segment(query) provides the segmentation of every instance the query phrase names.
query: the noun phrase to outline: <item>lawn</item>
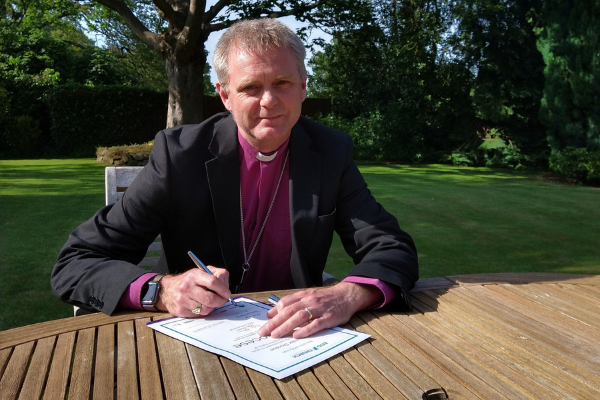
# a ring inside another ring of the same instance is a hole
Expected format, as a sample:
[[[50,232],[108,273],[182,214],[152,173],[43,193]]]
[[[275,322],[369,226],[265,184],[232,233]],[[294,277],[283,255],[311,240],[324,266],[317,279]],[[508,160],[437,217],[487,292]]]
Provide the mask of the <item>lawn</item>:
[[[377,199],[398,218],[400,225],[414,237],[419,253],[421,277],[487,272],[554,272],[600,274],[600,189],[547,183],[534,174],[502,170],[460,168],[440,165],[414,166],[389,165],[385,166],[360,166],[364,176]],[[56,299],[51,293],[49,278],[56,256],[71,230],[90,216],[104,204],[103,167],[90,160],[21,160],[17,161],[0,161],[0,330],[73,315],[72,308]],[[335,240],[326,271],[342,277],[353,265]]]

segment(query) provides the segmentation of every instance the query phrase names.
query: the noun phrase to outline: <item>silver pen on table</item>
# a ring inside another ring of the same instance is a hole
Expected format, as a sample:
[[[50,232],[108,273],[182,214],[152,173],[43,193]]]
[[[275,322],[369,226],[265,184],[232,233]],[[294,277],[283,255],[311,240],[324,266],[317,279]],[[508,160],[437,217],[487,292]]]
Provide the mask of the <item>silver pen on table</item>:
[[[279,302],[280,298],[273,294],[271,294],[268,299],[268,301],[275,305]]]
[[[188,251],[188,254],[197,267],[203,270],[207,273],[211,275],[214,275],[200,260],[192,251]],[[239,306],[233,299],[232,297],[229,297],[229,302],[236,306]],[[207,289],[211,291],[213,290]]]

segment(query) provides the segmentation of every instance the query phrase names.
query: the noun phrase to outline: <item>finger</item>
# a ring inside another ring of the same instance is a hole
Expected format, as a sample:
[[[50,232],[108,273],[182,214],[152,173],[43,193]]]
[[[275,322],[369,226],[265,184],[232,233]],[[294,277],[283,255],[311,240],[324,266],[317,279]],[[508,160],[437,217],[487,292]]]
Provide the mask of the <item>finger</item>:
[[[274,338],[278,338],[286,336],[292,333],[296,328],[309,322],[310,314],[304,309],[302,309],[297,311],[291,316],[280,323],[273,329],[271,331],[270,335]],[[281,321],[272,321],[276,323]]]
[[[212,271],[213,275],[217,277],[224,285],[228,287],[229,285],[229,273],[226,269],[213,267],[214,266],[208,266],[208,268]]]
[[[222,270],[220,271],[217,272],[218,276],[208,274],[203,271],[197,270],[195,276],[195,280],[194,282],[196,287],[195,290],[199,287],[205,290],[211,291],[226,301],[231,295],[231,291],[229,289],[228,284],[222,281],[219,276],[223,276],[227,275],[228,280],[228,272],[223,273]],[[204,298],[202,299],[208,303],[209,299]],[[194,292],[190,293],[191,297],[193,297]],[[212,306],[216,306],[218,305],[210,304]]]
[[[275,306],[270,309],[267,313],[268,318],[273,318],[286,308],[302,300],[303,296],[297,296],[297,293],[290,295],[286,296],[280,299]],[[297,310],[295,309],[292,311],[294,312]]]
[[[324,329],[325,329],[337,326],[338,324],[332,321],[329,321],[325,318],[318,318],[313,320],[299,329],[298,329],[293,332],[293,338],[298,339],[304,338],[312,335]]]

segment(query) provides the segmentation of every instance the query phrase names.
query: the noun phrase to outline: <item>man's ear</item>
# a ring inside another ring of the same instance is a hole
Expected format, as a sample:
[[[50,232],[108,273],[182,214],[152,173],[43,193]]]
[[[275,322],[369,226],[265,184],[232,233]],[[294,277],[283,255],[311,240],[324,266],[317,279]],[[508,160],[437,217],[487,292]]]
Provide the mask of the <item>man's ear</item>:
[[[231,111],[231,109],[229,103],[229,96],[222,85],[221,86],[220,82],[216,82],[215,86],[217,91],[219,94],[222,101],[224,105],[227,110]]]

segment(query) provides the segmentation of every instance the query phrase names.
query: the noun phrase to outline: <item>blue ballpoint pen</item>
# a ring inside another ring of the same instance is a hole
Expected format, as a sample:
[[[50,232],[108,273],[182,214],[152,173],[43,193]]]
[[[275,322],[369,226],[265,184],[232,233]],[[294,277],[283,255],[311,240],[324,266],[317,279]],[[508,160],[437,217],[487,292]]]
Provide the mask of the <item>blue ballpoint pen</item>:
[[[188,254],[197,267],[202,269],[207,273],[211,275],[213,275],[213,274],[202,262],[201,260],[190,251],[188,251]],[[229,301],[230,303],[236,306],[240,306],[234,301],[232,297],[229,297]]]

